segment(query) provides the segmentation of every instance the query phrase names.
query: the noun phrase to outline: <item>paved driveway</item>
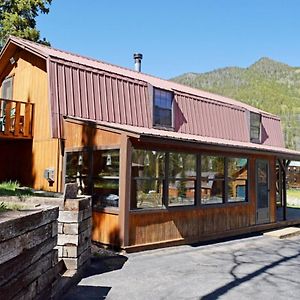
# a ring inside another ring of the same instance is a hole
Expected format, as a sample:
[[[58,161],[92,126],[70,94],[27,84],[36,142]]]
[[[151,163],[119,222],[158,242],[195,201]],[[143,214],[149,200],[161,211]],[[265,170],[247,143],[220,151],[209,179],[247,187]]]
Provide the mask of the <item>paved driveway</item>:
[[[85,299],[156,299],[275,299],[300,299],[300,236],[283,240],[276,239],[271,237],[259,236],[201,246],[182,246],[130,254],[126,256],[108,257],[102,257],[94,258],[90,269],[77,286],[70,290],[64,299],[68,300]]]

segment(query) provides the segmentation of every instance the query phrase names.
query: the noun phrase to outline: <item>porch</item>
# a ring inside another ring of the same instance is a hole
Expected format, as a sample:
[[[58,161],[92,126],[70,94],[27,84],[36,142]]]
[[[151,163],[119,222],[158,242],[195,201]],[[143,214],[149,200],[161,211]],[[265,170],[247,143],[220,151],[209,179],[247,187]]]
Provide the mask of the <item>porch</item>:
[[[11,100],[5,99],[0,99],[0,138],[8,138],[13,139],[17,138],[28,139],[32,139],[33,135],[33,121],[34,105],[31,103],[20,101]]]

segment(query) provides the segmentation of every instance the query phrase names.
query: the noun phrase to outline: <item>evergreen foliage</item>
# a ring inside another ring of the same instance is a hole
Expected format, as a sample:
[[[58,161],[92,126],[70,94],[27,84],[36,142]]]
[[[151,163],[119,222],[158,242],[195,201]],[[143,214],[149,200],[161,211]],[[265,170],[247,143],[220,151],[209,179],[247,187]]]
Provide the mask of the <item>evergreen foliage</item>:
[[[282,124],[284,131],[285,144],[288,148],[300,150],[300,68],[291,66],[266,58],[262,58],[247,68],[229,67],[202,74],[192,73],[187,73],[172,79],[170,79],[179,83],[222,95],[239,100],[240,101],[277,115],[281,117]]]
[[[40,13],[47,14],[49,11],[49,7],[51,4],[52,0],[0,0],[0,48],[3,46],[7,38],[11,35],[27,39],[33,41],[49,45],[49,42],[45,38],[41,40],[39,31],[36,27],[36,18]]]

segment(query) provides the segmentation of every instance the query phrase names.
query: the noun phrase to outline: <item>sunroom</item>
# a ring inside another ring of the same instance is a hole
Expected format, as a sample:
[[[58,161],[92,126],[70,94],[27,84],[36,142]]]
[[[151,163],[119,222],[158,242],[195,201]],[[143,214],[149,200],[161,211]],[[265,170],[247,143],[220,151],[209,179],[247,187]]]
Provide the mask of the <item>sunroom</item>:
[[[93,194],[93,240],[102,244],[121,247],[129,251],[175,244],[191,243],[283,226],[285,221],[291,224],[300,223],[300,218],[289,221],[277,215],[276,200],[278,203],[278,162],[285,159],[299,158],[298,152],[276,147],[229,141],[177,133],[164,130],[98,122],[94,125],[92,143],[81,147],[70,147],[66,141],[65,167],[66,165],[65,182],[77,182],[83,193]],[[90,126],[83,121],[75,121],[71,119],[65,123],[74,133],[75,127]],[[281,195],[284,199],[284,181],[280,181]],[[105,140],[110,142],[103,145]],[[81,132],[88,132],[81,128]]]

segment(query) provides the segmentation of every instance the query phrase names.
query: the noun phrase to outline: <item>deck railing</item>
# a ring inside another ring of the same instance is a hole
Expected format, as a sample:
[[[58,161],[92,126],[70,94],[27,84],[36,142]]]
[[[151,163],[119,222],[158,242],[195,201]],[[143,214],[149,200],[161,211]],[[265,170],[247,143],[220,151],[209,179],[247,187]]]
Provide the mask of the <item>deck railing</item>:
[[[32,138],[33,111],[33,104],[25,102],[4,99],[0,99],[0,137],[21,138]]]

